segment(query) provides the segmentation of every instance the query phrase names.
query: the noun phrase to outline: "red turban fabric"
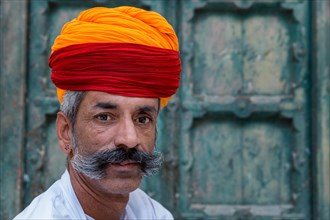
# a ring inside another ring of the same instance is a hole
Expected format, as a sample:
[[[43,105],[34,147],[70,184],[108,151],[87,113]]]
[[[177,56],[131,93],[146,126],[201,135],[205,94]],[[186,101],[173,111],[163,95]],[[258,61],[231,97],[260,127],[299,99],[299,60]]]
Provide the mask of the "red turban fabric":
[[[79,16],[64,25],[61,33],[56,39],[52,48],[52,53],[49,59],[49,65],[52,69],[51,79],[57,88],[58,99],[61,103],[66,90],[79,91],[86,91],[90,90],[107,92],[112,94],[135,97],[160,98],[162,108],[166,105],[171,96],[175,93],[179,85],[181,68],[178,39],[171,25],[158,13],[127,6],[113,8],[97,7],[81,12]]]

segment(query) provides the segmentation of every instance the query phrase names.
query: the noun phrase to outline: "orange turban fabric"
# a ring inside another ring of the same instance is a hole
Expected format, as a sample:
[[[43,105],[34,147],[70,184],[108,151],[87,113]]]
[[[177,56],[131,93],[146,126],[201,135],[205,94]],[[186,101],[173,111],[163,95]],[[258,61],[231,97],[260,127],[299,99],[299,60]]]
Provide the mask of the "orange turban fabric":
[[[158,13],[127,6],[112,8],[95,7],[81,12],[79,16],[64,25],[60,35],[56,39],[52,48],[52,53],[49,59],[49,65],[52,69],[51,79],[57,88],[58,98],[61,104],[66,90],[88,90],[103,91],[124,96],[160,98],[162,108],[166,105],[170,98],[176,91],[179,86],[181,68],[178,39],[171,25]]]

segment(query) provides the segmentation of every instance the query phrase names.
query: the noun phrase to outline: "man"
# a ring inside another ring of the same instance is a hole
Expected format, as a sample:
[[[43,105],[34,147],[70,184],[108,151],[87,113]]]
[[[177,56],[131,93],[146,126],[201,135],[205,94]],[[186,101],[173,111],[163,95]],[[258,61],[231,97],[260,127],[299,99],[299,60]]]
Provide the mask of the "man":
[[[154,151],[156,136],[156,124],[159,110],[166,105],[169,99],[176,91],[179,85],[181,68],[178,49],[178,41],[173,29],[160,14],[126,6],[116,8],[94,8],[81,12],[77,18],[65,24],[60,35],[55,40],[49,62],[52,71],[51,78],[57,89],[58,98],[61,104],[61,111],[57,114],[56,129],[60,148],[68,156],[68,166],[61,179],[55,182],[47,191],[35,198],[29,206],[14,219],[173,219],[172,214],[138,188],[143,176],[149,176],[159,169],[161,162],[161,154]]]

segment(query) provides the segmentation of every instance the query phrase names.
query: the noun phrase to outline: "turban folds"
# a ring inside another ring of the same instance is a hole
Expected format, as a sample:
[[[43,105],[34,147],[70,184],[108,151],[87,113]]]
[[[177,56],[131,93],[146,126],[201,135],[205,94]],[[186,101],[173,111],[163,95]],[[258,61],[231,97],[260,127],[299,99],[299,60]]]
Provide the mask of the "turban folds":
[[[52,69],[51,79],[57,88],[58,99],[61,103],[66,90],[78,91],[87,90],[102,91],[118,95],[135,97],[160,98],[162,107],[166,105],[169,99],[176,91],[179,86],[181,68],[178,41],[176,34],[170,24],[158,13],[127,6],[113,8],[95,7],[82,12],[79,16],[63,26],[61,34],[57,37],[52,48],[52,53],[49,59],[49,65]]]

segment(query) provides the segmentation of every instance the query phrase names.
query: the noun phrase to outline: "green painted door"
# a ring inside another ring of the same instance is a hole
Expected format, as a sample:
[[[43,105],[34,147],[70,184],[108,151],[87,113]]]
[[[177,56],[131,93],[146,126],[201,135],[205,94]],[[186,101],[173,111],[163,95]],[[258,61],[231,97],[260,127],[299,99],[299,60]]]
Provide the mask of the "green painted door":
[[[310,135],[308,131],[309,108],[308,83],[308,12],[309,6],[307,1],[183,1],[181,14],[183,63],[184,69],[181,92],[180,141],[180,160],[179,205],[180,215],[185,218],[244,219],[309,219],[311,214],[309,173],[310,153]]]
[[[6,186],[1,192],[1,218],[8,219],[59,178],[66,166],[65,158],[59,149],[55,131],[55,118],[59,107],[54,88],[49,78],[48,58],[51,46],[64,23],[77,16],[79,11],[96,6],[116,7],[122,5],[130,5],[157,11],[166,17],[177,31],[180,41],[183,70],[180,91],[161,113],[158,127],[157,149],[164,153],[165,161],[161,173],[144,181],[141,186],[147,193],[160,202],[172,212],[176,219],[228,219],[232,220],[263,219],[324,219],[330,217],[330,198],[328,187],[330,183],[329,164],[329,113],[329,75],[325,72],[330,69],[325,62],[320,61],[322,54],[329,57],[329,50],[324,49],[316,40],[326,39],[330,34],[322,31],[330,22],[322,20],[329,13],[322,6],[330,7],[324,0],[313,4],[307,0],[106,0],[81,1],[54,0],[32,0],[21,4],[19,21],[26,21],[23,35],[11,40],[22,43],[23,53],[13,51],[4,43],[1,58],[6,54],[17,58],[3,61],[8,74],[20,73],[15,82],[3,77],[1,100],[11,100],[7,94],[11,91],[25,101],[15,114],[8,105],[1,105],[8,119],[2,119],[1,149],[8,149],[7,154],[20,158],[22,162],[15,162],[2,155],[0,162],[5,172],[1,174],[1,187]],[[18,67],[8,70],[15,60],[26,60],[26,70],[21,73]],[[8,15],[16,13],[13,7],[7,10],[4,3],[1,7]],[[14,131],[18,132],[16,140],[5,138]],[[19,126],[14,127],[14,115],[18,115]],[[12,22],[14,30],[19,30],[19,24]],[[17,84],[24,85],[21,90],[15,89]],[[15,168],[16,173],[12,175],[11,168]],[[2,148],[12,146],[16,142],[15,148]],[[6,34],[8,39],[3,42],[12,42]],[[1,27],[7,27],[4,21]],[[330,48],[329,43],[324,48]]]

